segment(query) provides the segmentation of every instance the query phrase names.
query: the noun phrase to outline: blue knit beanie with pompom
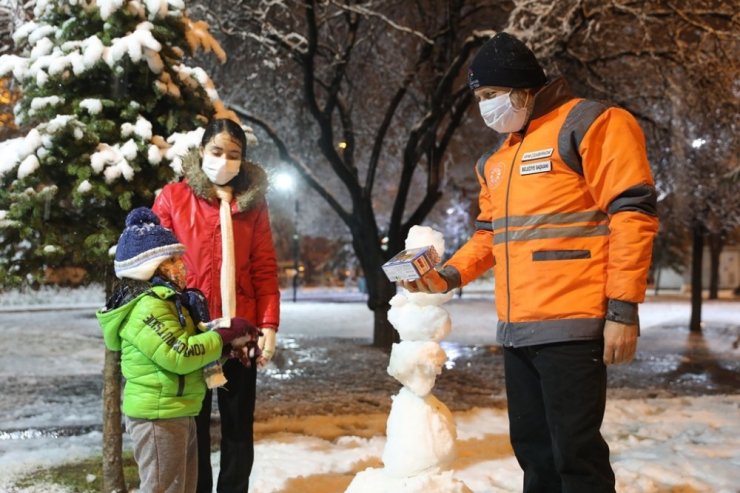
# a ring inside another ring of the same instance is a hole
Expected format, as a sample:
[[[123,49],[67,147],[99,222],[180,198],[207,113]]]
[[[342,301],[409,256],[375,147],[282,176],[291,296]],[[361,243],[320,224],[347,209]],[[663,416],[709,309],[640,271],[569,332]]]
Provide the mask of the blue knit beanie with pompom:
[[[185,248],[170,230],[160,225],[159,218],[149,208],[140,207],[131,211],[126,218],[126,226],[121,235],[116,250],[114,265],[116,276],[120,278],[127,278],[147,281],[151,279],[159,265],[168,258],[183,255]]]

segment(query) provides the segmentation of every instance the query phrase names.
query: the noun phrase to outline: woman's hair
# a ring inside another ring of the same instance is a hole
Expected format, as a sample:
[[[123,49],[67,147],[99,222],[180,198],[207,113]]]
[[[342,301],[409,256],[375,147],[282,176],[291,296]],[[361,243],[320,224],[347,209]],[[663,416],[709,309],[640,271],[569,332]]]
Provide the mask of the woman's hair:
[[[241,157],[244,158],[246,154],[247,141],[245,133],[239,124],[229,119],[213,119],[207,125],[201,141],[201,147],[205,147],[211,140],[214,136],[222,132],[225,132],[238,141],[241,147]]]

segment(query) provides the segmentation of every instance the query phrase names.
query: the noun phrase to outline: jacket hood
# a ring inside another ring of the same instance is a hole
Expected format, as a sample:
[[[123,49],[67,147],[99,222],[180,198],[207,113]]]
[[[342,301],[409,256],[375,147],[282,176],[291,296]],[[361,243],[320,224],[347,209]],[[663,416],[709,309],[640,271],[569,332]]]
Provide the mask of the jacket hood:
[[[267,173],[259,165],[247,160],[243,160],[240,172],[229,184],[233,187],[237,210],[241,212],[247,211],[260,203],[265,197],[268,187]],[[198,197],[208,200],[217,200],[215,188],[213,184],[201,169],[201,160],[198,150],[193,149],[183,159],[183,173],[189,185]]]
[[[127,319],[130,312],[142,297],[153,293],[165,300],[176,292],[165,286],[155,286],[140,293],[134,298],[112,309],[101,309],[96,312],[96,317],[101,327],[103,334],[104,342],[107,348],[112,351],[121,351],[121,346],[120,329]]]
[[[133,300],[112,310],[97,310],[96,316],[101,327],[105,345],[110,351],[120,351],[121,347],[120,328],[127,318],[130,312],[140,297],[146,295],[143,293]]]

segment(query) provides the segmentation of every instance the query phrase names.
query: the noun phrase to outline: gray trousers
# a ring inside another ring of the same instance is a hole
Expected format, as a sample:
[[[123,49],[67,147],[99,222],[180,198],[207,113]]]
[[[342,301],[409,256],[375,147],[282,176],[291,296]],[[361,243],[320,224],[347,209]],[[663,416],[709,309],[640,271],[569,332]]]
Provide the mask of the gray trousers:
[[[150,420],[126,417],[126,427],[133,440],[134,448],[134,457],[138,467],[140,482],[139,490],[143,493],[195,493],[197,484],[198,460],[196,430],[194,417]]]

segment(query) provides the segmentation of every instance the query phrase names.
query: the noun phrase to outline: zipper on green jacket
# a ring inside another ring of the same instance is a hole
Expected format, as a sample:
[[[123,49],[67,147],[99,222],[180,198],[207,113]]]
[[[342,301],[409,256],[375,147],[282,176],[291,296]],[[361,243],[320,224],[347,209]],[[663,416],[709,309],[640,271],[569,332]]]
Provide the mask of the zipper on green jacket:
[[[183,375],[178,375],[178,387],[177,396],[179,397],[183,396],[184,392],[185,384],[185,376]]]

